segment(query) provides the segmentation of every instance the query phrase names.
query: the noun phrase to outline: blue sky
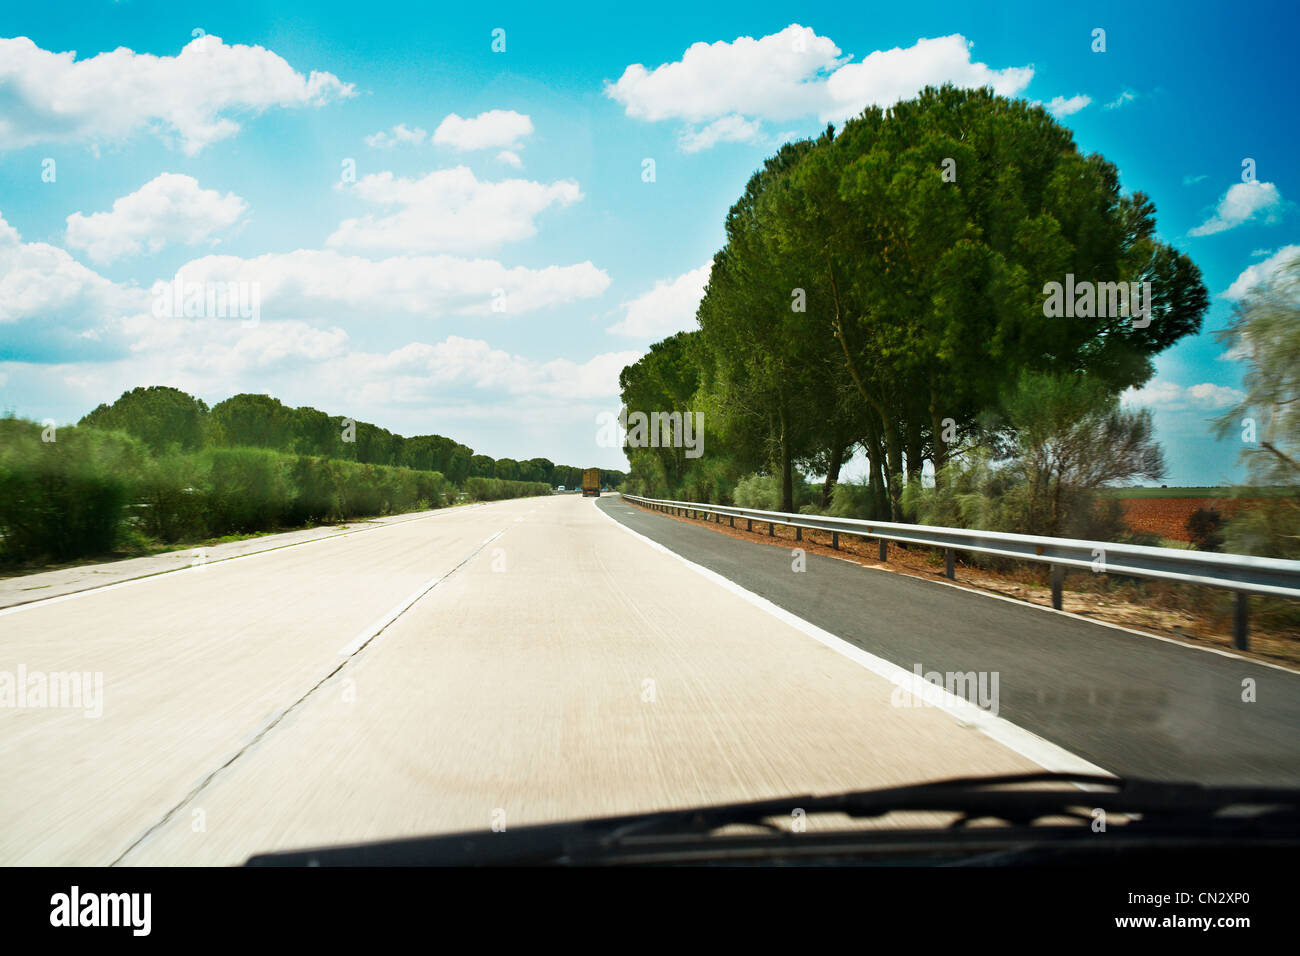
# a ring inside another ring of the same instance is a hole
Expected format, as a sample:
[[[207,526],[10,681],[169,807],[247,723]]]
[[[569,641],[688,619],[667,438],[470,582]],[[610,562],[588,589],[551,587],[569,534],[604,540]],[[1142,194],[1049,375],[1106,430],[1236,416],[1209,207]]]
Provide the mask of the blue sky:
[[[173,384],[213,402],[249,390],[375,422],[402,433],[446,433],[490,455],[626,467],[620,451],[597,445],[596,413],[617,408],[617,371],[660,337],[688,326],[728,209],[755,168],[785,139],[808,135],[869,105],[911,95],[925,82],[991,86],[1053,107],[1085,152],[1099,151],[1119,167],[1124,187],[1153,197],[1160,233],[1200,265],[1213,300],[1203,333],[1162,355],[1154,382],[1128,400],[1153,408],[1174,485],[1239,480],[1238,443],[1214,441],[1206,421],[1232,401],[1243,371],[1214,340],[1238,291],[1298,244],[1295,5],[1203,3],[1097,4],[1050,11],[1039,4],[954,5],[656,4],[612,15],[606,7],[408,5],[90,2],[9,7],[0,31],[0,279],[0,409],[65,423],[137,384]],[[258,291],[258,318],[157,316],[155,281],[242,281]],[[1242,159],[1255,160],[1255,182],[1242,183]],[[1093,52],[1093,29],[1105,29],[1106,52]]]

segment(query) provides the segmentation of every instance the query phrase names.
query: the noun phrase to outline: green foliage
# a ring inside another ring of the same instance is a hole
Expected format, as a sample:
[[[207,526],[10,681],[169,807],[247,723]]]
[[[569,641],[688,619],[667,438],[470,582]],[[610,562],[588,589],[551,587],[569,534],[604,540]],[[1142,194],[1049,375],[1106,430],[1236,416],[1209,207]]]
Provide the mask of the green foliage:
[[[288,458],[269,449],[255,448],[214,448],[205,450],[199,457],[204,474],[202,491],[207,534],[215,535],[271,530],[287,513],[292,494],[285,466]]]
[[[1186,525],[1189,539],[1194,547],[1201,551],[1216,552],[1221,551],[1225,539],[1222,533],[1223,517],[1217,509],[1198,508],[1187,518]]]
[[[767,474],[756,473],[745,477],[736,484],[733,497],[737,506],[759,510],[782,511],[782,485],[779,477]],[[793,512],[812,504],[816,494],[816,489],[805,481],[802,476],[795,473]]]
[[[78,424],[104,431],[123,431],[141,440],[156,454],[174,445],[188,451],[196,450],[204,444],[209,412],[205,403],[177,389],[164,386],[137,387],[124,393],[111,405],[102,404],[82,418]]]
[[[465,490],[472,500],[484,501],[533,496],[547,495],[551,493],[551,485],[541,482],[527,482],[494,478],[472,477],[466,480]]]
[[[69,427],[58,429],[54,441],[42,441],[42,426],[15,418],[0,419],[0,545],[0,552],[7,561],[53,560],[64,561],[83,555],[111,551],[119,537],[130,492],[130,481],[147,452],[145,446],[127,434]]]

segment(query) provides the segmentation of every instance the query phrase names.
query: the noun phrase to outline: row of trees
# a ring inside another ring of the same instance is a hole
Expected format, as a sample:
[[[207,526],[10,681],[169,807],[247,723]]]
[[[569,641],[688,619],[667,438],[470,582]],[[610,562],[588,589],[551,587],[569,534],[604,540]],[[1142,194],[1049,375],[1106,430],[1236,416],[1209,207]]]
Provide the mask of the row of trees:
[[[328,413],[308,406],[293,408],[266,394],[238,394],[210,408],[200,399],[172,387],[154,386],[131,389],[111,404],[102,404],[81,419],[79,424],[101,430],[124,431],[145,443],[156,454],[175,448],[185,452],[214,447],[247,447],[440,473],[459,488],[471,477],[572,486],[580,481],[581,467],[557,465],[545,457],[520,461],[509,458],[494,459],[452,439],[436,434],[405,437],[375,425]],[[616,484],[624,479],[623,473],[612,472],[609,476]]]
[[[921,471],[929,461],[939,492],[952,485],[976,449],[995,459],[1019,448],[1010,420],[1035,418],[1032,446],[1045,456],[1031,478],[1037,519],[1062,528],[1066,479],[1092,483],[1155,476],[1162,468],[1147,417],[1118,409],[1117,394],[1151,378],[1153,356],[1199,328],[1209,301],[1198,268],[1185,256],[1156,237],[1155,208],[1143,193],[1122,194],[1116,168],[1099,155],[1081,155],[1068,131],[1042,108],[982,91],[947,86],[886,109],[870,108],[839,130],[784,146],[755,173],[726,217],[725,235],[697,314],[699,329],[666,338],[621,374],[622,398],[629,411],[703,411],[707,428],[704,456],[688,459],[682,447],[628,448],[634,489],[726,501],[743,476],[765,471],[778,481],[782,510],[794,510],[802,472],[826,476],[814,507],[833,508],[840,466],[858,449],[869,461],[868,483],[858,496],[858,511],[872,518],[915,519],[923,501]],[[1142,317],[1094,300],[1068,303],[1067,318],[1045,315],[1046,284],[1150,283],[1150,311]],[[1069,451],[1049,426],[1069,424]]]

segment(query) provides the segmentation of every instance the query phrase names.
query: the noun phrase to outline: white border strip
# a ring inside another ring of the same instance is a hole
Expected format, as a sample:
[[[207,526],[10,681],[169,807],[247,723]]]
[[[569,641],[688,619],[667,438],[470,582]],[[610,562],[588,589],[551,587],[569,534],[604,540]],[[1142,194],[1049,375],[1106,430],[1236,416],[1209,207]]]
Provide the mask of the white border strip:
[[[702,576],[845,657],[910,693],[915,693],[964,724],[970,726],[1006,747],[1049,771],[1114,776],[1111,772],[1003,718],[995,716],[943,688],[917,678],[914,673],[875,655],[805,620],[723,576],[688,559],[620,522],[597,506],[597,510],[616,526],[660,552],[671,556]]]

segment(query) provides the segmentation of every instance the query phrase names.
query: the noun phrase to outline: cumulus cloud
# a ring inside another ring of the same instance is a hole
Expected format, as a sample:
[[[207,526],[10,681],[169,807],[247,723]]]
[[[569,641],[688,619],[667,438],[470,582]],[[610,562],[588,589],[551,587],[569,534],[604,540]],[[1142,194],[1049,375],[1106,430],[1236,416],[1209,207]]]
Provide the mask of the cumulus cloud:
[[[66,243],[71,248],[85,250],[93,261],[107,263],[146,250],[155,254],[171,242],[192,245],[216,242],[214,234],[237,223],[249,208],[244,200],[232,192],[223,195],[215,190],[201,188],[195,178],[181,174],[163,173],[130,194],[114,200],[111,211],[94,213],[88,216],[78,212],[67,217]]]
[[[680,137],[683,150],[702,149],[714,143],[754,137],[761,121],[779,122],[815,117],[822,121],[842,121],[869,106],[887,106],[914,95],[926,86],[950,83],[962,87],[990,86],[1003,95],[1018,95],[1033,78],[1032,67],[993,68],[971,59],[971,44],[960,35],[919,39],[912,47],[873,52],[860,62],[851,62],[832,40],[796,23],[760,39],[742,36],[731,42],[697,43],[687,49],[681,59],[649,69],[641,63],[629,65],[617,81],[606,85],[606,94],[624,106],[627,116],[648,121],[677,120],[689,124]]]
[[[548,184],[521,179],[509,179],[498,182],[481,182],[467,166],[430,172],[420,179],[400,178],[387,171],[363,177],[350,190],[363,201],[397,210],[385,216],[372,214],[344,220],[326,242],[333,247],[430,252],[447,250],[482,251],[536,235],[535,217],[553,206],[567,206],[584,198],[577,182],[567,179]]]
[[[1245,395],[1237,389],[1212,383],[1200,383],[1189,386],[1182,386],[1166,380],[1157,379],[1138,389],[1128,389],[1123,397],[1126,402],[1134,406],[1171,411],[1192,410],[1211,411],[1229,407],[1242,401]]]
[[[502,150],[496,157],[497,161],[517,169],[522,168],[523,164],[521,159],[518,154],[510,150]]]
[[[911,47],[872,52],[861,63],[849,63],[834,72],[826,83],[834,105],[822,112],[822,120],[844,119],[869,106],[885,107],[914,95],[927,86],[940,86],[947,83],[963,88],[991,87],[998,95],[1016,96],[1026,88],[1034,75],[1033,67],[1012,67],[997,69],[971,59],[972,43],[959,34],[936,38],[920,39]]]
[[[257,113],[273,107],[317,106],[354,94],[354,87],[328,72],[312,71],[306,76],[294,70],[282,57],[260,46],[226,45],[219,36],[196,37],[175,57],[140,54],[123,47],[78,61],[74,50],[58,53],[42,49],[25,36],[0,41],[0,150],[22,148],[36,143],[122,140],[141,130],[176,139],[185,154],[194,155],[207,146],[237,133],[241,126],[234,116]]]
[[[464,118],[453,112],[444,118],[433,134],[432,142],[436,145],[448,146],[461,151],[489,149],[501,149],[518,150],[522,148],[522,139],[533,133],[534,129],[530,117],[512,110],[490,110],[471,118]]]
[[[1227,290],[1220,294],[1222,298],[1232,301],[1239,301],[1256,286],[1266,281],[1282,268],[1300,256],[1300,245],[1291,244],[1283,247],[1267,259],[1249,266],[1240,273]]]
[[[380,131],[365,137],[364,141],[366,145],[372,148],[388,149],[400,144],[419,145],[423,143],[427,135],[426,131],[419,127],[409,128],[399,122],[388,131]]]
[[[18,231],[0,217],[0,355],[7,359],[33,358],[41,360],[109,351],[119,348],[118,334],[122,317],[149,311],[149,293],[137,287],[113,282],[79,263],[63,249],[44,243],[24,243]]]
[[[380,259],[344,255],[332,250],[299,250],[256,257],[209,256],[190,262],[178,270],[184,281],[217,284],[234,282],[257,283],[263,318],[322,318],[339,321],[359,315],[378,317],[400,314],[433,318],[498,314],[507,317],[602,294],[611,283],[608,274],[588,261],[573,265],[538,268],[508,267],[492,259],[469,259],[452,256],[402,256]]]
[[[697,309],[710,276],[712,262],[669,280],[660,280],[648,291],[623,305],[625,312],[623,319],[608,328],[608,334],[660,338],[695,327]]]
[[[1213,215],[1204,223],[1190,230],[1189,236],[1204,236],[1222,232],[1256,219],[1269,223],[1277,221],[1284,205],[1281,194],[1275,184],[1256,181],[1233,184],[1220,200]]]
[[[699,131],[688,127],[679,133],[679,147],[683,152],[691,153],[712,147],[720,142],[752,142],[758,135],[761,124],[758,120],[747,120],[736,113],[712,122]]]
[[[1091,98],[1081,94],[1068,98],[1061,96],[1054,97],[1047,105],[1047,109],[1055,118],[1060,119],[1080,111],[1091,103]]]

